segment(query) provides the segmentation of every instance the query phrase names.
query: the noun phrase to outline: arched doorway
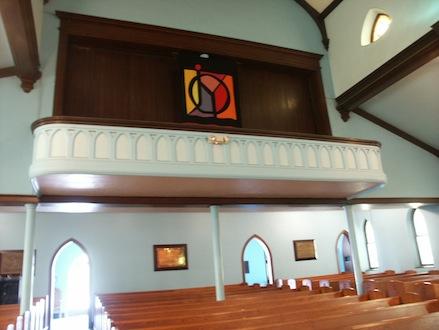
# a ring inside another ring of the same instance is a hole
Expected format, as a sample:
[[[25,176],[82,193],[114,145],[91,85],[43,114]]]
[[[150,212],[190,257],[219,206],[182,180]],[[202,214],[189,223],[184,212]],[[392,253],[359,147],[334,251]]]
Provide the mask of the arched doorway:
[[[347,272],[353,272],[353,267],[351,253],[351,247],[348,232],[344,230],[337,238],[336,249],[337,258],[339,270],[340,273]]]
[[[68,330],[72,329],[83,330],[89,329],[91,320],[90,315],[91,311],[90,268],[89,256],[82,244],[73,239],[69,239],[58,248],[53,257],[51,265],[50,284],[50,290],[51,330]]]
[[[273,284],[273,276],[272,257],[268,246],[263,239],[256,235],[251,236],[245,244],[242,252],[243,276],[244,282],[249,285],[258,284],[262,285]]]

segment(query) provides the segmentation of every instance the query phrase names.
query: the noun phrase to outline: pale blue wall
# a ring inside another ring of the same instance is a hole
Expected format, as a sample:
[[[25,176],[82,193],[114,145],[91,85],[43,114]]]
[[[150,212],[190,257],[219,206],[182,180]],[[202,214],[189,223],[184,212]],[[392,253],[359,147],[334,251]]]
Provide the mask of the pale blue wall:
[[[38,213],[35,242],[37,252],[35,290],[35,296],[42,296],[48,293],[48,277],[50,273],[50,262],[59,245],[72,237],[76,238],[86,247],[90,257],[92,284],[95,292],[140,291],[214,285],[212,253],[209,210],[184,208],[168,209],[135,209],[130,213],[63,214],[59,213]],[[220,207],[220,223],[225,282],[229,284],[242,282],[242,266],[241,253],[248,238],[256,234],[264,238],[272,254],[274,277],[284,279],[338,273],[336,245],[339,233],[348,228],[343,209],[326,209],[307,211],[296,208],[277,208],[271,207],[243,208]],[[388,269],[403,271],[417,267],[419,263],[409,220],[410,208],[393,207],[385,209],[363,210],[361,206],[355,206],[355,223],[362,270],[367,270],[368,266],[363,230],[364,218],[371,221],[375,232],[381,271]],[[188,243],[189,270],[153,272],[153,244],[173,244]],[[0,213],[0,249],[23,249],[24,213]],[[422,208],[429,231],[436,267],[439,267],[439,207]],[[294,261],[293,240],[314,239],[317,253],[317,260]]]
[[[307,13],[292,0],[277,0],[275,6],[271,1],[259,0],[224,0],[220,1],[210,0],[151,0],[147,1],[137,0],[132,0],[128,3],[118,0],[54,0],[45,6],[43,33],[42,61],[43,65],[43,92],[41,117],[50,116],[52,112],[53,102],[53,92],[56,56],[58,40],[58,29],[59,21],[54,15],[55,10],[65,11],[89,15],[149,24],[229,37],[318,53],[325,53],[317,27]]]
[[[383,0],[369,0],[365,1],[351,0],[345,0],[324,20],[330,40],[329,54],[335,89],[337,96],[352,86],[381,65],[429,31],[431,26],[439,19],[439,1],[433,0],[401,0],[397,1]],[[361,33],[365,17],[370,9],[379,9],[383,10],[392,17],[392,22],[386,34],[377,41],[367,46],[361,46]]]
[[[0,164],[0,193],[11,194],[27,194],[32,192],[27,175],[31,157],[32,143],[29,126],[37,117],[44,117],[52,114],[58,32],[58,20],[53,14],[55,10],[62,10],[165,26],[238,38],[325,54],[319,32],[311,18],[293,0],[280,0],[275,3],[261,0],[217,1],[210,0],[130,1],[129,7],[126,2],[113,0],[81,0],[77,1],[55,0],[45,6],[41,52],[41,58],[43,77],[36,89],[29,94],[22,93],[17,78],[0,79],[0,125],[6,126],[0,133],[0,149],[2,157]],[[362,195],[366,197],[419,196],[439,196],[439,160],[426,152],[360,118],[355,116],[347,123],[342,122],[333,104],[334,94],[328,56],[323,56],[321,63],[330,119],[334,136],[340,136],[376,139],[383,143],[383,155],[384,169],[389,179],[387,187]],[[211,12],[215,12],[208,19],[198,18]],[[339,47],[335,41],[331,43],[332,52]],[[341,13],[346,5],[341,3]],[[341,72],[336,68],[335,77]],[[338,36],[329,36],[334,39]]]
[[[132,0],[128,1],[114,0],[53,0],[45,7],[45,11],[52,13],[56,10],[59,10],[149,24],[200,32],[276,45],[291,48],[317,52],[322,52],[323,48],[318,30],[309,15],[298,5],[292,0],[278,0],[274,1],[258,0],[223,0],[219,1],[211,0]]]
[[[439,2],[429,0],[403,1],[372,0],[368,1],[344,0],[325,20],[325,22],[330,40],[329,59],[330,66],[323,65],[322,69],[324,73],[325,80],[328,109],[333,134],[337,136],[361,138],[380,141],[382,145],[382,156],[384,171],[388,177],[388,182],[383,189],[378,189],[360,194],[355,197],[439,197],[439,159],[426,151],[387,131],[363,118],[351,113],[351,118],[347,123],[343,122],[335,108],[334,96],[339,95],[431,29],[431,25],[436,22],[439,16]],[[393,21],[389,30],[380,40],[368,46],[361,46],[360,39],[364,19],[368,11],[373,8],[383,9],[392,16]]]
[[[86,247],[90,257],[93,288],[97,292],[138,291],[214,285],[210,216],[208,209],[190,209],[186,208],[166,209],[150,209],[144,210],[133,209],[133,213],[62,214],[58,213],[38,213],[36,230],[35,247],[37,251],[35,295],[39,296],[47,294],[51,258],[61,244],[72,237],[80,241]],[[271,251],[275,278],[290,278],[322,274],[337,273],[336,241],[340,232],[346,229],[346,219],[342,209],[330,209],[309,212],[292,208],[281,208],[260,207],[256,209],[220,207],[220,226],[225,282],[229,284],[242,282],[242,251],[248,238],[256,234],[264,238]],[[155,272],[153,266],[153,244],[177,244],[188,243],[189,270]],[[294,261],[293,240],[315,238],[318,260]],[[17,222],[24,223],[24,214],[8,214],[0,213],[0,226]],[[13,237],[21,237],[23,232],[20,228],[7,234]],[[4,248],[1,243],[2,237],[0,232],[0,248]]]
[[[365,219],[369,220],[373,226],[378,253],[379,267],[376,271],[384,271],[388,269],[392,269],[399,272],[419,267],[419,260],[416,245],[412,228],[412,208],[398,206],[376,209],[366,209],[370,206],[363,205],[361,206],[355,206],[355,224],[357,241],[359,249],[360,263],[362,271],[367,271],[369,267],[368,262],[364,232],[364,223]],[[430,206],[426,208],[420,208],[425,218],[429,232],[435,263],[435,268],[439,267],[439,252],[438,248],[439,240],[439,207]]]
[[[339,136],[360,138],[380,141],[382,144],[382,160],[384,171],[387,176],[387,182],[384,187],[358,194],[356,197],[435,197],[439,196],[439,158],[407,141],[355,114],[351,112],[351,119],[347,122],[342,121],[339,114],[335,109],[333,100],[328,100],[328,107],[333,134]]]
[[[14,77],[0,79],[0,194],[32,194],[32,189],[28,174],[28,170],[31,162],[32,152],[32,136],[30,127],[33,121],[38,118],[38,112],[40,101],[40,93],[39,82],[33,91],[27,94],[22,91],[20,87],[21,81]]]

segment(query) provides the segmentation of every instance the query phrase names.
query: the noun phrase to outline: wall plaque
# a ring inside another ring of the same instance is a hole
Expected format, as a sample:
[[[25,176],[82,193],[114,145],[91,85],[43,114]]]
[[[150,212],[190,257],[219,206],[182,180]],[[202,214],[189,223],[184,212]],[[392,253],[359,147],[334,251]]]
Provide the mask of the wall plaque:
[[[17,275],[21,274],[22,270],[23,252],[22,250],[11,250],[7,251],[0,251],[0,275]]]
[[[296,261],[309,260],[315,260],[316,258],[315,247],[314,240],[295,240],[294,242],[293,240],[294,248],[295,259]]]
[[[187,244],[172,244],[168,245],[154,245],[154,271],[175,270],[179,270],[188,269]]]

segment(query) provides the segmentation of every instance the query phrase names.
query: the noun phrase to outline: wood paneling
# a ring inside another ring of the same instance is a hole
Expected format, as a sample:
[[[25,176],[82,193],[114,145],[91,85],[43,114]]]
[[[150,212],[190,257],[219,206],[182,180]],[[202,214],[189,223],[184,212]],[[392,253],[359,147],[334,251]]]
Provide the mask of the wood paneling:
[[[246,128],[270,130],[274,131],[297,132],[318,133],[313,117],[310,100],[310,93],[308,87],[308,79],[304,74],[296,73],[284,68],[277,68],[255,64],[240,64],[238,71],[239,92],[240,102],[242,126]]]
[[[77,116],[173,122],[177,113],[178,85],[175,80],[178,76],[176,58],[169,51],[158,54],[129,48],[114,47],[100,44],[96,45],[81,42],[71,44],[69,48],[65,84],[63,114],[70,116]]]
[[[321,56],[256,43],[178,30],[66,13],[58,13],[62,20],[61,27],[55,101],[55,114],[59,116],[72,116],[171,123],[182,121],[180,112],[183,111],[181,77],[178,55],[186,50],[202,52],[212,50],[217,55],[227,55],[229,60],[237,65],[237,84],[243,129],[284,132],[298,132],[331,135],[318,61]]]

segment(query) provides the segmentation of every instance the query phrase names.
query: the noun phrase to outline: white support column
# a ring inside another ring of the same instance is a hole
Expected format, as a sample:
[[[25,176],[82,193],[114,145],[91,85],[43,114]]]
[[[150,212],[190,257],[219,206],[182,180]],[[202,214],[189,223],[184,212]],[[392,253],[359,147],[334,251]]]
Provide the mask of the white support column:
[[[36,204],[25,204],[26,214],[24,246],[24,251],[22,269],[22,276],[20,308],[20,314],[22,314],[29,309],[32,303],[33,295],[33,264],[34,242],[35,226]]]
[[[224,279],[223,262],[221,249],[220,236],[219,217],[218,206],[210,206],[212,234],[213,255],[214,265],[215,282],[216,294],[216,300],[221,301],[225,300],[224,285]]]
[[[357,294],[360,295],[364,292],[362,287],[363,279],[359,259],[358,248],[355,229],[354,223],[353,206],[349,205],[344,207],[345,209],[348,224],[348,228],[351,247],[351,252],[353,264],[354,274],[356,285]]]

